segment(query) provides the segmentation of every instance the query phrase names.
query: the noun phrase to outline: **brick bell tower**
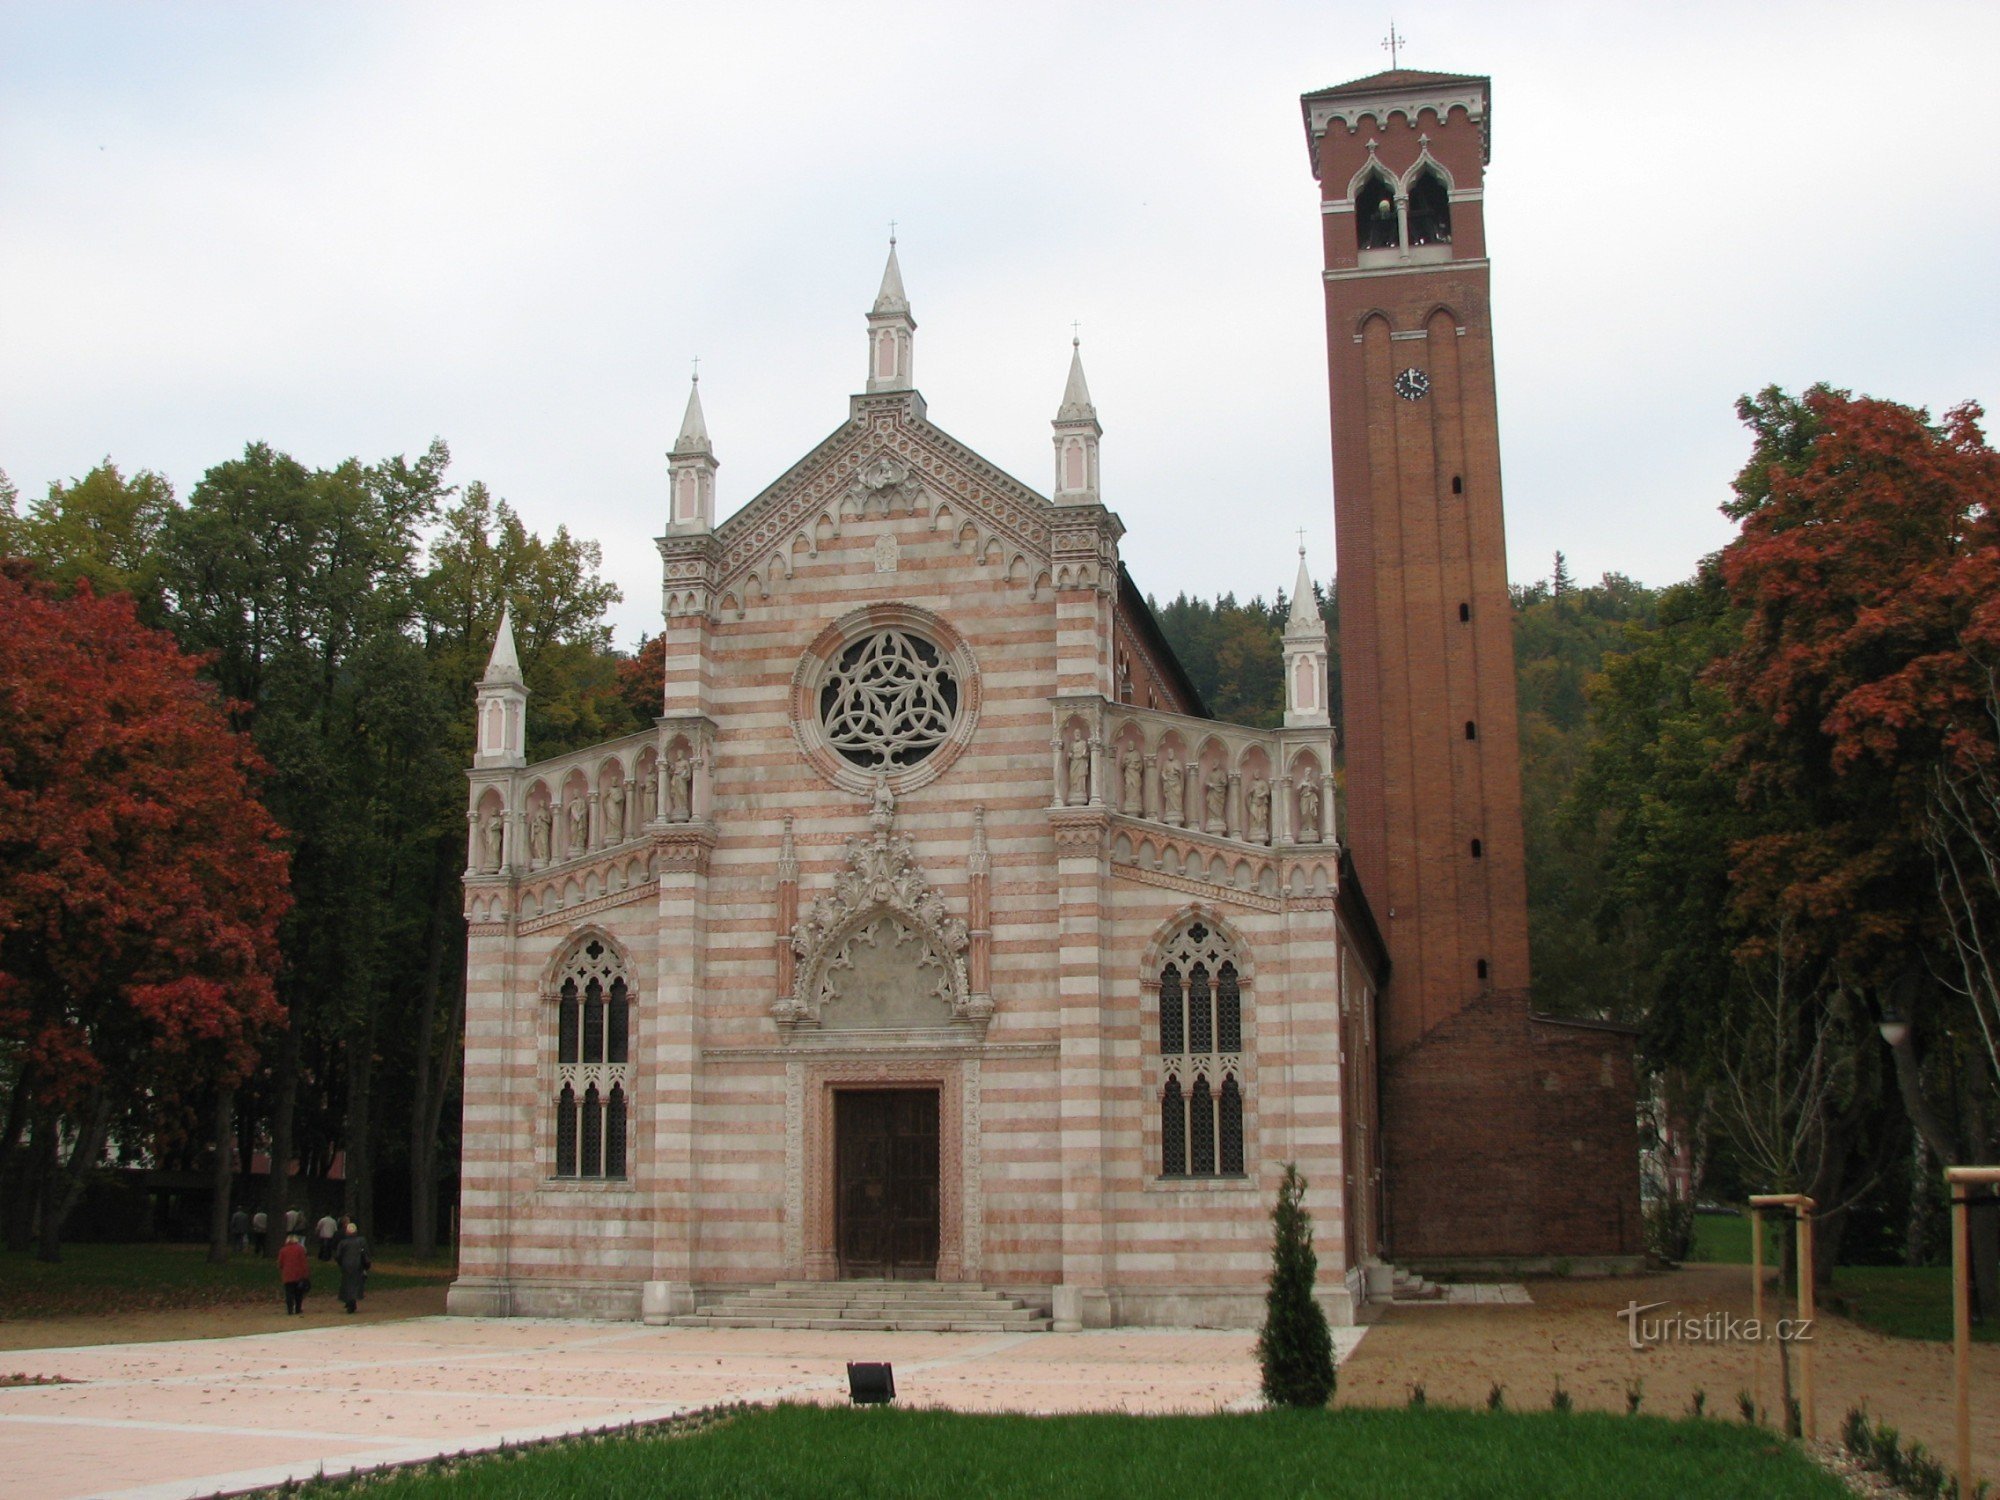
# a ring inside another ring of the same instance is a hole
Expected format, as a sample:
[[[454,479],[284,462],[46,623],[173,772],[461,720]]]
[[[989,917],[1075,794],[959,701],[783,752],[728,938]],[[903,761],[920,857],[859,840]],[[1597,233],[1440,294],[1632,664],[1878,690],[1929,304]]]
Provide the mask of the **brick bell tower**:
[[[1382,1008],[1383,1128],[1389,1254],[1433,1261],[1628,1253],[1638,1233],[1629,1038],[1599,1035],[1588,1044],[1616,1055],[1603,1139],[1552,1141],[1544,1094],[1561,1090],[1540,1052],[1572,1053],[1579,1038],[1531,1016],[1516,687],[1506,563],[1483,192],[1490,147],[1489,79],[1400,68],[1302,96],[1312,167],[1321,187],[1344,703],[1346,826],[1355,867],[1386,940],[1394,967]]]

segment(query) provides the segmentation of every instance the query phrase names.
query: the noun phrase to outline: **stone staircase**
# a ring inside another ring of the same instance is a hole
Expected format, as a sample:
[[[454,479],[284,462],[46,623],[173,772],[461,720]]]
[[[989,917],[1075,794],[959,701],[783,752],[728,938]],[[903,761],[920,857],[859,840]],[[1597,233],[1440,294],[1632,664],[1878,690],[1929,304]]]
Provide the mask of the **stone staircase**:
[[[1402,1267],[1393,1267],[1390,1300],[1395,1303],[1415,1303],[1446,1300],[1446,1288]]]
[[[1052,1318],[1022,1299],[975,1284],[920,1281],[847,1280],[823,1282],[786,1282],[719,1295],[692,1314],[673,1318],[675,1327],[774,1328],[844,1331],[1028,1332],[1049,1331]]]

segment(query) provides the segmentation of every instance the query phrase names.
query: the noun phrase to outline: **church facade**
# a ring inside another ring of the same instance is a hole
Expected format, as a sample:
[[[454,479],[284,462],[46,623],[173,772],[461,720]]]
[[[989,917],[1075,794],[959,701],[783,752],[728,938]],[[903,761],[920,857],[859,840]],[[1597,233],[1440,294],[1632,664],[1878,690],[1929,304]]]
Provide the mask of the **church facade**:
[[[1119,559],[1123,524],[1099,493],[1099,421],[1076,353],[1053,423],[1053,484],[1045,495],[1004,473],[931,422],[912,375],[916,328],[893,250],[866,328],[866,380],[841,427],[729,519],[715,523],[717,463],[696,388],[669,462],[662,559],[665,668],[656,727],[587,751],[526,763],[527,696],[505,619],[479,697],[465,884],[469,928],[460,1261],[453,1312],[679,1319],[754,1288],[900,1279],[1005,1292],[1068,1327],[1258,1323],[1269,1264],[1270,1210],[1284,1163],[1301,1167],[1316,1225],[1320,1297],[1337,1322],[1395,1286],[1390,1261],[1459,1270],[1629,1267],[1640,1251],[1632,1039],[1627,1028],[1537,1015],[1531,1003],[1515,704],[1483,207],[1490,111],[1486,78],[1394,70],[1302,98],[1324,239],[1350,828],[1336,828],[1327,650],[1302,553],[1283,641],[1286,712],[1274,730],[1216,722],[1198,698]]]
[[[1386,960],[1365,905],[1342,877],[1325,638],[1302,554],[1285,638],[1286,722],[1271,730],[1215,722],[1198,699],[1118,557],[1123,524],[1098,493],[1099,422],[1076,353],[1053,425],[1054,485],[1046,496],[1000,471],[932,423],[912,378],[915,327],[893,248],[867,327],[867,383],[834,433],[727,521],[714,523],[716,462],[696,388],[670,462],[662,563],[666,665],[657,727],[584,752],[525,763],[527,698],[505,622],[481,688],[465,882],[469,937],[460,1272],[449,1301],[457,1313],[676,1318],[741,1287],[860,1278],[974,1284],[1018,1296],[1065,1326],[1257,1322],[1269,1265],[1270,1211],[1283,1163],[1301,1166],[1317,1224],[1321,1296],[1335,1320],[1352,1320],[1380,1245],[1374,1006]]]

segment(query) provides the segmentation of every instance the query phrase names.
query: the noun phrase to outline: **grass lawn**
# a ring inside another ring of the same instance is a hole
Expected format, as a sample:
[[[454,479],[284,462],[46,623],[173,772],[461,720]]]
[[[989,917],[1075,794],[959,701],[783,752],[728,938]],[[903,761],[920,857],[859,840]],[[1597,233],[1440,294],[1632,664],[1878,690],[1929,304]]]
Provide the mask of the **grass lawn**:
[[[0,1252],[0,1320],[172,1310],[268,1301],[276,1296],[279,1283],[274,1259],[238,1254],[221,1266],[207,1264],[205,1245],[129,1244],[65,1244],[59,1264],[43,1264],[30,1252]],[[397,1258],[395,1246],[376,1252],[368,1283],[371,1291],[413,1286],[450,1278],[455,1272],[448,1251],[432,1263]],[[337,1283],[337,1268],[312,1260],[316,1290],[324,1290]]]
[[[1821,1305],[1872,1330],[1886,1335],[1944,1342],[1952,1339],[1951,1276],[1950,1267],[1842,1266],[1835,1270],[1831,1292],[1821,1294]],[[1693,1262],[1749,1265],[1750,1259],[1750,1222],[1748,1216],[1703,1215],[1696,1216]],[[1767,1221],[1765,1259],[1768,1269],[1780,1262],[1780,1236],[1790,1229]],[[1973,1326],[1975,1342],[2000,1342],[2000,1327],[1991,1321]]]
[[[953,1500],[1068,1497],[1337,1496],[1576,1500],[1680,1500],[1684,1497],[1845,1497],[1845,1488],[1771,1433],[1724,1422],[1429,1409],[1170,1417],[1091,1416],[1029,1417],[787,1406],[739,1414],[690,1436],[588,1440],[369,1480],[368,1500],[420,1497],[515,1497],[550,1500],[573,1496],[748,1497],[949,1497]]]

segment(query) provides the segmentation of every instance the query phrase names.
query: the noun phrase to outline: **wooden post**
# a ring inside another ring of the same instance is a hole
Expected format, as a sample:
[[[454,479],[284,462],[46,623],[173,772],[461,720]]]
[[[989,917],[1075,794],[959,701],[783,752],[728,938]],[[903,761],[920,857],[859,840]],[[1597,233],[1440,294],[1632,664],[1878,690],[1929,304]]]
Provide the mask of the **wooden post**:
[[[1764,1296],[1762,1212],[1753,1198],[1750,1208],[1753,1290],[1752,1302],[1753,1324],[1758,1333],[1751,1343],[1752,1357],[1752,1418],[1761,1422],[1763,1410],[1761,1385],[1763,1358],[1763,1302]]]
[[[1752,1194],[1749,1201],[1753,1214],[1753,1274],[1757,1281],[1757,1291],[1753,1299],[1753,1311],[1759,1322],[1759,1343],[1762,1339],[1761,1219],[1757,1210],[1779,1207],[1794,1214],[1797,1221],[1796,1248],[1797,1270],[1796,1307],[1800,1320],[1812,1318],[1814,1307],[1811,1216],[1816,1201],[1803,1194]],[[1809,1338],[1799,1340],[1801,1435],[1811,1440],[1816,1428]],[[1789,1411],[1781,1413],[1781,1430],[1789,1434]]]
[[[2000,1188],[2000,1166],[1946,1168],[1944,1175],[1952,1217],[1953,1267],[1955,1424],[1955,1461],[1958,1495],[1973,1495],[1970,1414],[1970,1256],[1969,1213],[1970,1189],[1977,1183]]]
[[[1796,1220],[1798,1275],[1797,1300],[1798,1321],[1803,1325],[1803,1335],[1797,1343],[1799,1362],[1803,1437],[1808,1441],[1816,1441],[1816,1411],[1812,1361],[1814,1329],[1815,1298],[1813,1246],[1813,1223],[1809,1207],[1801,1207]]]

